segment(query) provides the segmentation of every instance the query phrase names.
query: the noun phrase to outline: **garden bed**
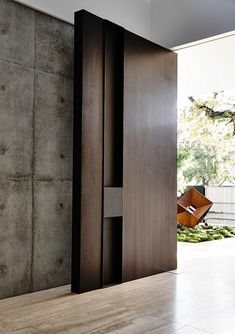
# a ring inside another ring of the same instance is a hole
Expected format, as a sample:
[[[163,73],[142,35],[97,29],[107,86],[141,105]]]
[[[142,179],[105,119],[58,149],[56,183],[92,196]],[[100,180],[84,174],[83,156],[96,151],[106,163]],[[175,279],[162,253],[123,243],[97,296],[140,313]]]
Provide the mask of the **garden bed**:
[[[197,243],[205,241],[210,241],[222,239],[227,238],[235,237],[235,226],[213,225],[200,224],[198,225],[194,228],[186,227],[179,224],[177,224],[177,241],[193,243]]]

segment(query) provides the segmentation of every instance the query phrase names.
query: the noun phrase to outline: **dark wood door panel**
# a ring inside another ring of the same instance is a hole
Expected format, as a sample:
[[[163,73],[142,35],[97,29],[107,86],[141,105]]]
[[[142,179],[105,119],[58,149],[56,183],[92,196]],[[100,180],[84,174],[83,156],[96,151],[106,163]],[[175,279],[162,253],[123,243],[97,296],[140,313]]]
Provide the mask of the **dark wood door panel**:
[[[80,11],[75,14],[75,54],[74,103],[74,148],[73,183],[73,222],[72,263],[72,291],[77,292],[83,292],[102,287],[102,245],[103,177],[103,61],[104,35],[103,20],[85,11]]]
[[[124,29],[108,21],[105,21],[105,41],[104,64],[104,187],[122,187],[123,143],[123,39]]]
[[[176,55],[172,52],[131,33],[125,31],[124,44],[124,142],[123,187],[124,204],[123,211],[123,280],[125,281],[150,275],[176,267]]]
[[[122,217],[114,217],[112,218],[105,218],[103,226],[103,286],[111,285],[114,284],[121,283],[122,279]]]
[[[108,21],[105,21],[105,26],[104,69],[104,172],[104,178],[103,182],[104,187],[103,214],[104,218],[103,223],[103,285],[121,282],[122,272],[122,196],[123,159],[123,43],[124,29]]]

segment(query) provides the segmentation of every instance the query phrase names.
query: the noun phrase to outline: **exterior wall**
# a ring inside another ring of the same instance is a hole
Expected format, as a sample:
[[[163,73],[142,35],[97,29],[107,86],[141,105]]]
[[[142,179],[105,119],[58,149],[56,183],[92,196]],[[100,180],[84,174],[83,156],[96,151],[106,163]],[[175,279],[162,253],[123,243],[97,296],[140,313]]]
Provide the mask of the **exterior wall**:
[[[214,203],[207,216],[206,217],[208,223],[215,224],[235,225],[235,200],[234,202],[235,194],[235,186],[209,186],[205,188],[205,195]]]
[[[72,121],[73,99],[73,26],[24,6],[11,0],[0,0],[0,298],[8,297],[33,291],[66,284],[70,282],[71,215],[72,167]]]

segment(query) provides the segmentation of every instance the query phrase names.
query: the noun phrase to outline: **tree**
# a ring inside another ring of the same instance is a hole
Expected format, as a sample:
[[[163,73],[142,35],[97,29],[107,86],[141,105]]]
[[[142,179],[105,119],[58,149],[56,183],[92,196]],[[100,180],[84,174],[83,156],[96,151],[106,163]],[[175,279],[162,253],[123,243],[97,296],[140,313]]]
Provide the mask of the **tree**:
[[[189,99],[199,111],[204,111],[207,118],[214,120],[220,120],[224,121],[227,120],[231,123],[233,124],[233,135],[235,135],[235,105],[228,101],[225,109],[217,110],[216,109],[219,103],[218,97],[220,97],[219,93],[215,92],[210,100],[205,102],[195,100],[192,96]]]
[[[178,126],[178,192],[181,193],[184,191],[187,184],[217,185],[230,184],[235,181],[235,142],[234,119],[235,113],[234,109],[235,105],[235,99],[231,98],[227,99],[223,93],[216,93],[204,100],[190,97],[192,104],[180,112]]]

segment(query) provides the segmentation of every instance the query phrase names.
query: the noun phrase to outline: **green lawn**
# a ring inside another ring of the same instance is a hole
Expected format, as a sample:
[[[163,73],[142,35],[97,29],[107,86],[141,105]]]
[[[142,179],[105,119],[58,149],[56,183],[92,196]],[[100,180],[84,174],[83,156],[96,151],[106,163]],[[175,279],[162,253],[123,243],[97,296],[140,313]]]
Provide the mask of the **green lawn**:
[[[212,225],[199,224],[194,228],[190,228],[177,224],[177,241],[195,243],[200,243],[198,242],[217,240],[227,238],[235,237],[235,226]]]

